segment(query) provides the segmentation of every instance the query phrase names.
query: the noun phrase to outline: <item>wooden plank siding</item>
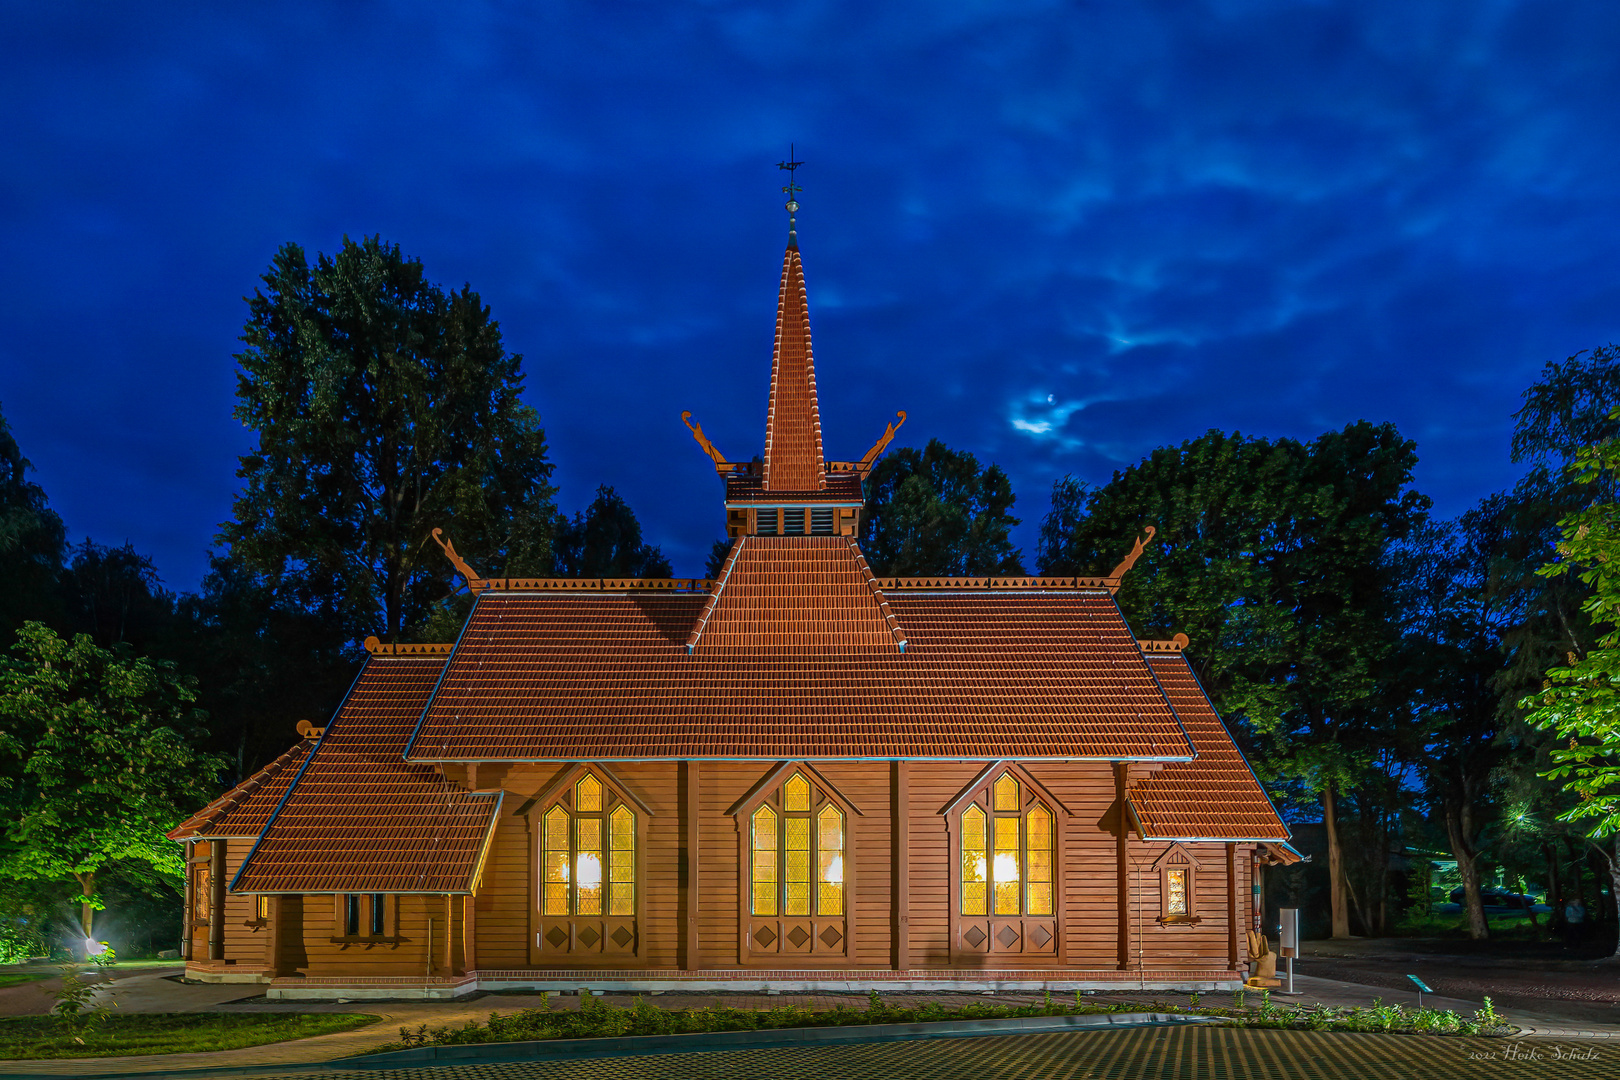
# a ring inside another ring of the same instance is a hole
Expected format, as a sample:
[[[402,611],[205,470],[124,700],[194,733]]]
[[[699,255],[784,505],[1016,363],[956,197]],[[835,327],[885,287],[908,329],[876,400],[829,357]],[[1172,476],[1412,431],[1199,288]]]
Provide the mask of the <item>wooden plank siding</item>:
[[[222,971],[224,965],[273,970],[278,977],[447,977],[469,971],[514,971],[565,966],[535,963],[537,797],[553,790],[566,769],[538,763],[512,766],[503,777],[507,794],[472,898],[437,895],[388,896],[385,934],[379,940],[344,939],[341,900],[325,894],[273,898],[269,920],[258,920],[255,896],[227,894],[223,908],[223,961],[207,962],[211,926],[200,921],[188,927],[191,955],[200,970]],[[741,951],[739,836],[737,820],[727,812],[757,788],[778,763],[705,761],[694,765],[671,760],[608,764],[602,771],[644,808],[637,842],[638,946],[632,959],[597,958],[597,967],[679,970],[830,966],[782,957],[779,964],[745,959]],[[852,953],[838,967],[911,970],[951,967],[953,880],[959,869],[944,809],[985,773],[986,761],[816,761],[812,770],[860,813],[847,815],[845,846],[851,887],[846,899]],[[1120,963],[1116,777],[1107,762],[1033,762],[1023,772],[1055,801],[1059,938],[1055,950],[959,953],[958,968],[1114,971]],[[1172,845],[1130,835],[1127,845],[1128,970],[1229,970],[1234,935],[1241,962],[1247,951],[1253,844],[1181,844],[1196,861],[1192,900],[1197,923],[1162,923],[1161,875],[1154,864]],[[226,874],[233,874],[252,845],[246,838],[225,843]],[[363,938],[369,937],[369,896],[362,901]],[[689,871],[695,871],[697,889],[688,894]],[[903,866],[896,863],[897,844],[904,844]]]

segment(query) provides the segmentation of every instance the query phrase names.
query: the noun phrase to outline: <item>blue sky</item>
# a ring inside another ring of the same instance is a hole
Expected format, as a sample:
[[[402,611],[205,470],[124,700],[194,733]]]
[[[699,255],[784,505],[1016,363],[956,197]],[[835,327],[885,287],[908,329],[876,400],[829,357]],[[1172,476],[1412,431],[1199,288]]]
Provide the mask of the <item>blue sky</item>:
[[[0,407],[73,534],[149,551],[170,587],[195,588],[251,436],[230,418],[243,300],[283,241],[331,252],[344,237],[378,233],[422,259],[433,280],[480,290],[524,364],[550,439],[564,509],[579,509],[599,482],[618,486],[681,573],[697,573],[724,520],[714,475],[678,417],[689,408],[724,452],[746,458],[761,449],[775,294],[785,228],[776,168],[792,140],[804,161],[801,230],[829,455],[856,457],[906,408],[905,444],[936,436],[1011,473],[1028,556],[1054,479],[1068,473],[1099,483],[1153,448],[1217,429],[1306,438],[1357,419],[1392,420],[1420,445],[1419,485],[1449,515],[1516,478],[1506,451],[1517,397],[1544,363],[1620,337],[1620,5],[1607,2],[1160,2],[805,4],[665,3],[0,6]]]

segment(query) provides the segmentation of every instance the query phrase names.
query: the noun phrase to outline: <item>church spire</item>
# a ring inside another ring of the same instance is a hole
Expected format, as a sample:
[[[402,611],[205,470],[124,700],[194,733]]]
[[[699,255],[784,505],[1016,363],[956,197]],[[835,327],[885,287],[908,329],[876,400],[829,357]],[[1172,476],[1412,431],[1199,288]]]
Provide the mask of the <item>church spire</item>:
[[[789,236],[781,278],[763,464],[763,486],[765,491],[786,492],[818,491],[825,487],[824,461],[805,284],[796,235],[797,192],[801,190],[793,181],[794,172],[801,164],[791,158],[778,166],[789,172],[789,184],[782,189],[788,196]]]

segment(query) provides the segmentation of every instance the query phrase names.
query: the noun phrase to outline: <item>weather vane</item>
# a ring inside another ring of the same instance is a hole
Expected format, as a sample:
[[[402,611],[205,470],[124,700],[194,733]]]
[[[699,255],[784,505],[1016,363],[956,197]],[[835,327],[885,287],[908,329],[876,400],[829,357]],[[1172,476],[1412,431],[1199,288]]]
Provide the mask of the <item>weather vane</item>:
[[[789,159],[778,163],[778,169],[789,171],[789,183],[781,189],[789,197],[785,207],[791,215],[799,208],[794,195],[804,189],[795,183],[795,171],[805,163],[795,159],[794,144],[790,143],[790,152]]]
[[[790,143],[789,159],[778,163],[778,168],[789,172],[789,183],[781,189],[788,198],[784,208],[789,212],[789,245],[796,248],[796,221],[794,216],[799,208],[795,195],[803,189],[795,183],[795,171],[805,163],[795,159],[794,145]]]

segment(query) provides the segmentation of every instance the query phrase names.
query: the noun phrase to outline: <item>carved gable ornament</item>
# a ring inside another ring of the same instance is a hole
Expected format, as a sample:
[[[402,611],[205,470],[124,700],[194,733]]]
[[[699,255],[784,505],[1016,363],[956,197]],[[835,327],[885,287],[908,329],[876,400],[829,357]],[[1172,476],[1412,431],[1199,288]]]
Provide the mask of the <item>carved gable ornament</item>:
[[[1161,870],[1181,867],[1196,869],[1201,869],[1201,864],[1189,849],[1180,843],[1172,843],[1159,857],[1152,865],[1150,869]]]

